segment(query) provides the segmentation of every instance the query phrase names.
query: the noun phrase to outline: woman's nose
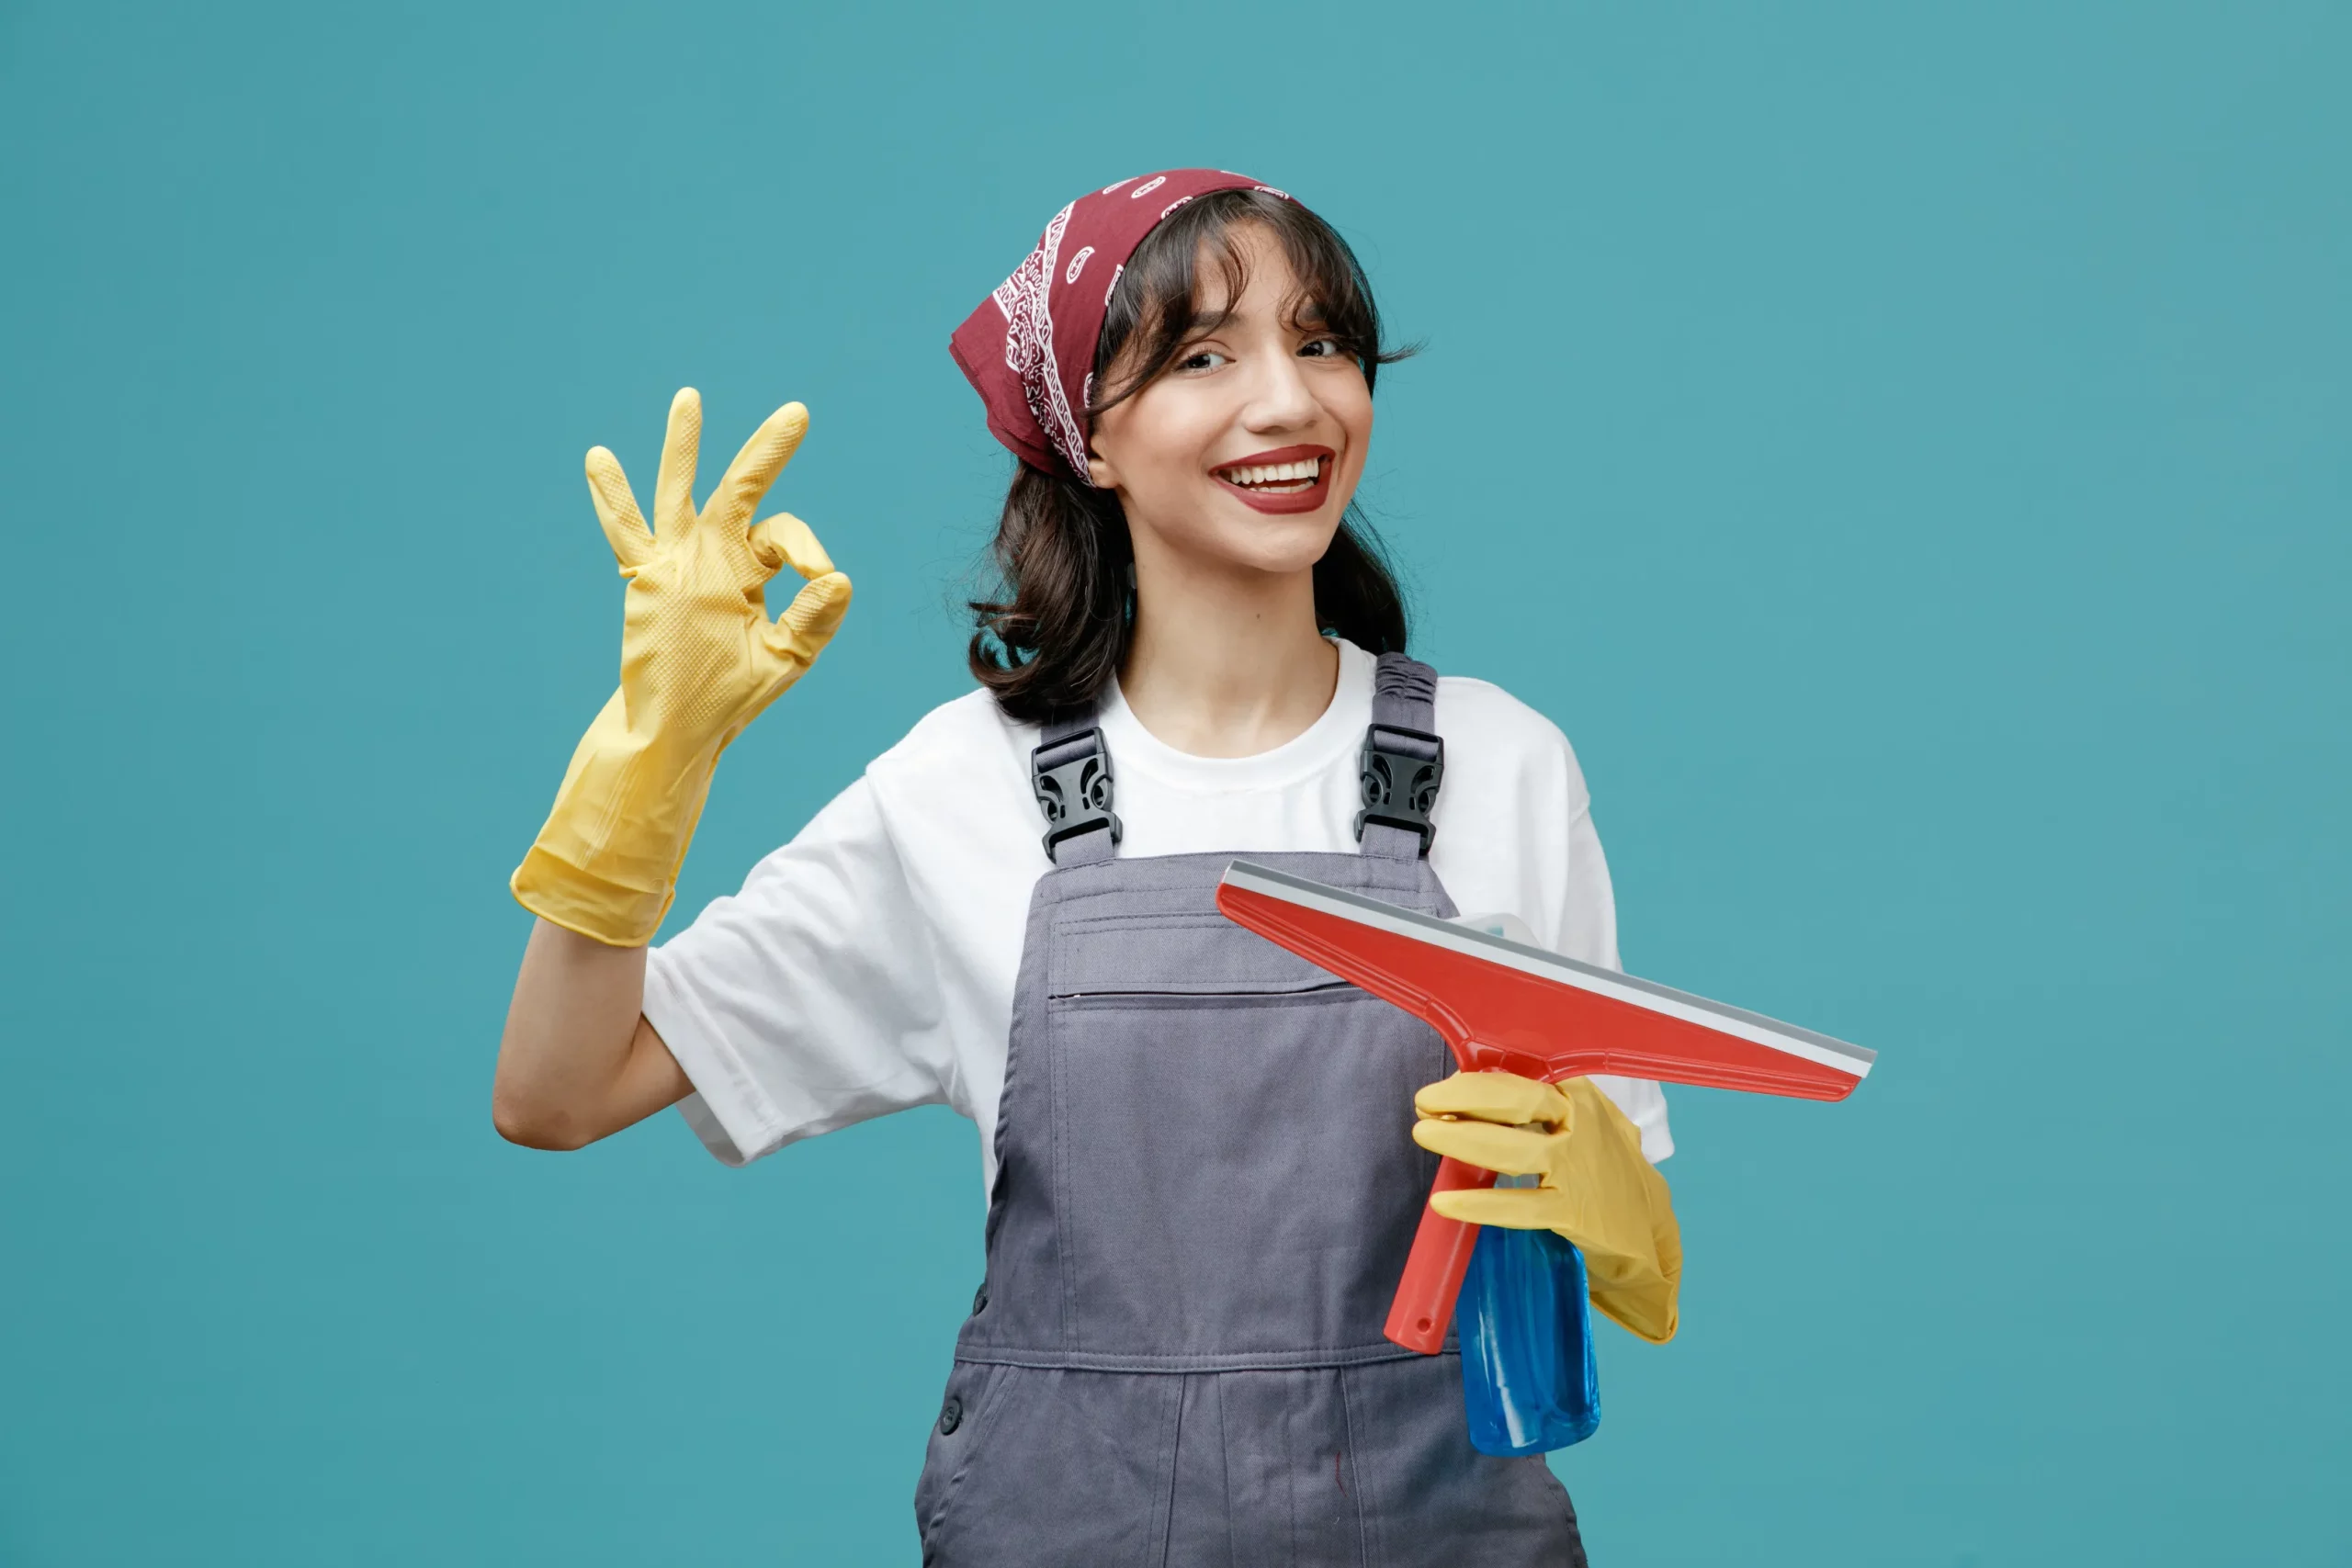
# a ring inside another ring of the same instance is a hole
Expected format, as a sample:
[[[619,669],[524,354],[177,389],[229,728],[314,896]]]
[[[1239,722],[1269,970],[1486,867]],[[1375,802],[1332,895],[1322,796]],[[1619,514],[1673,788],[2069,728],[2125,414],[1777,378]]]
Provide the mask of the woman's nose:
[[[1295,429],[1312,422],[1318,406],[1295,356],[1287,354],[1273,354],[1259,358],[1250,399],[1243,412],[1244,426],[1254,431],[1276,431]]]

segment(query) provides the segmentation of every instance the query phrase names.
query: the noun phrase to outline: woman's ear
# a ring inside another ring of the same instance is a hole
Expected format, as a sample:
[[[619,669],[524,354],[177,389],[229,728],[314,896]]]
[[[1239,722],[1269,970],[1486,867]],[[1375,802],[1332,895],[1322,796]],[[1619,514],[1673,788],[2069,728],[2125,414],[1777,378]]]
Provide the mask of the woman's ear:
[[[1097,451],[1091,441],[1087,448],[1088,467],[1088,478],[1094,487],[1104,490],[1115,490],[1118,486],[1115,468]]]

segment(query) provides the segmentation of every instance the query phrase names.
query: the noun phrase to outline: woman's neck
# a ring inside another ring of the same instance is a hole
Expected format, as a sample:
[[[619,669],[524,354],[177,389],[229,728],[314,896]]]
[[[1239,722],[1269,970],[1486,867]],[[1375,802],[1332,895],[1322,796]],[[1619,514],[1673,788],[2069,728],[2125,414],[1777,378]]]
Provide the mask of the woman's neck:
[[[1274,749],[1308,729],[1325,713],[1335,693],[1339,669],[1338,649],[1317,630],[1310,571],[1276,575],[1203,566],[1146,548],[1138,551],[1136,612],[1133,634],[1120,677],[1122,693],[1137,719],[1154,737],[1180,752],[1212,758],[1246,757]]]

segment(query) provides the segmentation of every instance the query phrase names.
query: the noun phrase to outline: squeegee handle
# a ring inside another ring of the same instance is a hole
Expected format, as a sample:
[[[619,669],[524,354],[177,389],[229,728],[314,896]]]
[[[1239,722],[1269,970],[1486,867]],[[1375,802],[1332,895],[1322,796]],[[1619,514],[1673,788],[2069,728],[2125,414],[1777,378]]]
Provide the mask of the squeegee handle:
[[[1388,1340],[1425,1355],[1435,1355],[1442,1349],[1476,1240],[1478,1226],[1442,1217],[1433,1208],[1425,1208],[1384,1332]],[[1492,1185],[1496,1173],[1444,1157],[1431,1190],[1435,1193]]]

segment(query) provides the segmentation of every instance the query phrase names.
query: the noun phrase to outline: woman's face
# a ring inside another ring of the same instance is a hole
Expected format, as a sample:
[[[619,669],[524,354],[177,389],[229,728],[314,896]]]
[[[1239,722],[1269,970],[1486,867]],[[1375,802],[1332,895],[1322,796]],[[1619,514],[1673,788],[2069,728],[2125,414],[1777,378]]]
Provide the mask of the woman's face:
[[[1139,565],[1160,552],[1188,558],[1193,564],[1285,575],[1307,570],[1326,553],[1361,475],[1373,423],[1371,395],[1360,367],[1340,344],[1308,321],[1288,321],[1284,308],[1298,288],[1282,248],[1264,230],[1250,226],[1232,235],[1246,266],[1247,285],[1238,299],[1224,299],[1220,270],[1206,254],[1197,273],[1213,294],[1202,300],[1202,323],[1161,376],[1096,419],[1089,449],[1093,482],[1117,492],[1135,536]]]

